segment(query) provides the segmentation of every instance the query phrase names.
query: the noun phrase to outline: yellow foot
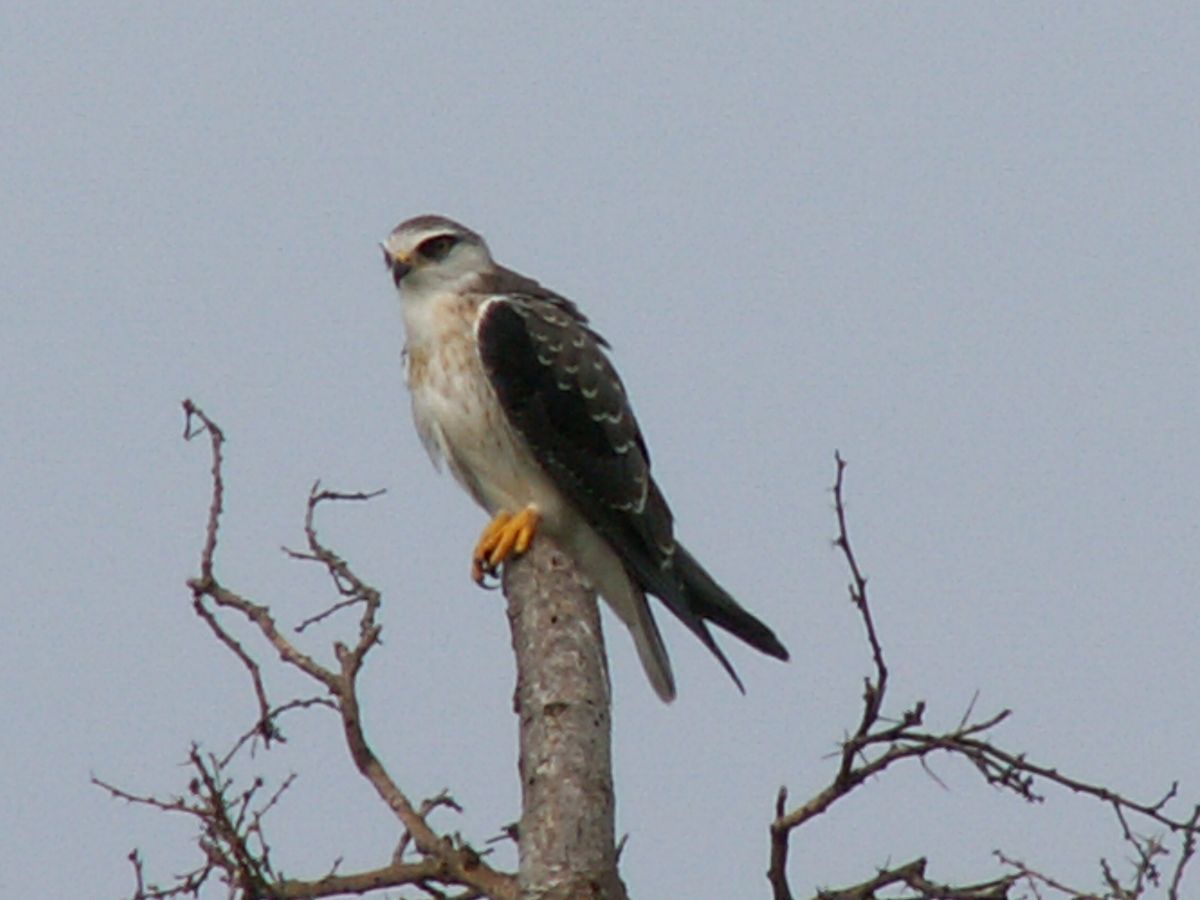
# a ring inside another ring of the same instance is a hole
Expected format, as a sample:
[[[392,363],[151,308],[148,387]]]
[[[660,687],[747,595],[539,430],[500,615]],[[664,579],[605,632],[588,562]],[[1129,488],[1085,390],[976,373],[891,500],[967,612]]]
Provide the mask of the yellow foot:
[[[496,575],[500,565],[510,557],[521,555],[528,550],[536,534],[540,519],[537,508],[528,506],[515,515],[504,511],[499,512],[484,529],[474,549],[471,570],[473,580],[481,585],[486,575]]]

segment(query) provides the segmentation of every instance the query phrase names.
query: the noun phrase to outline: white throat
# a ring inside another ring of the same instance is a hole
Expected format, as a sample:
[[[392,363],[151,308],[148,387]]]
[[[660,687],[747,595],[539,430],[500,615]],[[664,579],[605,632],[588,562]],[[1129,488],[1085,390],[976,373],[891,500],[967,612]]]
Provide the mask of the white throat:
[[[465,272],[455,277],[417,278],[412,284],[407,278],[399,291],[408,347],[412,349],[437,341],[444,337],[448,327],[452,327],[462,319],[452,313],[456,306],[465,302],[468,295],[474,292],[479,279],[479,272]]]

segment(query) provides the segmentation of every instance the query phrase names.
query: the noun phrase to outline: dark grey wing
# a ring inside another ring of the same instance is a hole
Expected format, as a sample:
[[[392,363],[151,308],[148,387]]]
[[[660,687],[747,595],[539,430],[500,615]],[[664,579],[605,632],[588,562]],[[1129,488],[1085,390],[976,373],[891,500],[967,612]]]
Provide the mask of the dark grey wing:
[[[650,479],[648,453],[621,383],[602,350],[600,340],[577,311],[548,299],[516,295],[488,302],[476,327],[481,361],[508,419],[558,486],[645,581],[674,551],[671,512]]]
[[[677,559],[671,512],[651,476],[648,452],[621,382],[603,351],[604,342],[570,302],[548,293],[544,296],[512,295],[486,302],[476,328],[481,361],[509,421],[565,496],[620,556],[630,573],[646,592],[656,595],[713,652],[740,687],[740,680],[709,632],[706,618],[773,656],[787,655],[770,630],[733,601],[684,550]]]

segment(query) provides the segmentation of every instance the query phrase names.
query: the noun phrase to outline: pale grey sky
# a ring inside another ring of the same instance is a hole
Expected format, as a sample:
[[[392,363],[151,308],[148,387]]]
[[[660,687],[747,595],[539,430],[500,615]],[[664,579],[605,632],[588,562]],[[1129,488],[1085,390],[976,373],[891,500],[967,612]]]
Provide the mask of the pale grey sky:
[[[364,679],[370,737],[405,789],[418,798],[449,786],[467,813],[440,822],[481,843],[517,815],[511,657],[500,599],[474,590],[464,573],[482,514],[428,463],[410,424],[400,371],[401,317],[376,245],[397,221],[425,211],[451,215],[485,234],[498,258],[577,300],[614,347],[684,539],[742,601],[774,626],[794,655],[786,667],[725,642],[749,689],[742,698],[700,645],[663,616],[682,696],[660,705],[611,619],[619,828],[630,833],[622,870],[636,897],[766,897],[766,825],[780,784],[802,798],[829,779],[836,740],[856,722],[868,659],[831,543],[833,450],[848,457],[851,524],[893,670],[893,711],[923,696],[932,726],[953,725],[977,690],[980,710],[1016,709],[1000,740],[1074,773],[1153,799],[1176,777],[1186,797],[1197,798],[1200,539],[1200,308],[1200,15],[1184,4],[825,5],[667,4],[148,4],[10,4],[0,23],[0,255],[0,454],[7,493],[0,516],[3,574],[0,895],[120,897],[132,888],[126,853],[138,845],[159,878],[191,862],[190,825],[121,805],[88,784],[91,772],[144,792],[181,790],[189,741],[222,749],[254,716],[243,672],[191,614],[183,581],[195,571],[209,489],[207,448],[181,442],[180,400],[190,395],[228,430],[228,510],[219,565],[225,581],[297,621],[328,602],[327,580],[277,551],[300,542],[304,499],[313,479],[343,490],[390,488],[382,500],[325,514],[326,537],[385,593],[385,640]],[[792,875],[798,891],[857,880],[884,864],[927,853],[936,878],[986,877],[997,846],[1086,886],[1098,884],[1097,857],[1126,855],[1108,814],[1072,797],[1029,809],[984,787],[964,766],[941,763],[946,790],[915,770],[886,779],[796,836]],[[272,828],[277,861],[296,876],[382,862],[396,839],[393,821],[351,770],[331,723],[316,715],[284,723],[291,742],[254,762],[270,775],[301,774]]]

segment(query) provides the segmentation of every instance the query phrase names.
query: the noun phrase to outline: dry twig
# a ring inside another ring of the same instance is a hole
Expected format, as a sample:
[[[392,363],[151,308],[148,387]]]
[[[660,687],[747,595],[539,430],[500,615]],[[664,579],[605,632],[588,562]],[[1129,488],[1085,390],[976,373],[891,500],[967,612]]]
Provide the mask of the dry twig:
[[[194,746],[188,759],[196,773],[186,797],[160,798],[132,794],[96,779],[96,783],[120,799],[195,818],[199,823],[203,863],[164,888],[145,882],[142,857],[135,851],[129,856],[135,872],[135,900],[198,895],[200,888],[213,876],[226,883],[232,897],[253,898],[324,897],[412,885],[428,896],[467,900],[478,896],[506,900],[517,897],[514,877],[491,868],[473,848],[455,835],[438,834],[428,823],[429,814],[438,807],[460,808],[445,793],[414,807],[365,740],[356,680],[371,649],[379,642],[381,628],[376,619],[382,601],[378,591],[361,580],[343,559],[320,541],[314,523],[317,506],[328,501],[367,501],[380,493],[341,493],[312,488],[305,518],[306,552],[286,551],[294,558],[317,562],[328,571],[341,600],[301,623],[298,632],[344,609],[361,605],[357,641],[332,645],[336,665],[328,666],[301,650],[282,632],[268,607],[222,585],[214,572],[224,494],[222,469],[224,436],[219,427],[191,401],[185,401],[185,439],[208,433],[211,447],[212,494],[198,576],[188,581],[195,612],[249,673],[259,708],[258,720],[223,759],[203,755]],[[249,789],[236,794],[225,769],[241,747],[259,738],[267,747],[283,739],[276,721],[285,712],[315,706],[331,708],[339,714],[346,744],[356,767],[397,818],[403,835],[393,860],[374,870],[338,875],[335,870],[312,882],[281,877],[272,865],[262,823],[292,781],[288,779],[263,803],[254,805],[263,782],[256,780]],[[270,705],[259,664],[223,624],[222,613],[250,622],[282,661],[320,684],[326,695]],[[415,858],[406,859],[408,848],[415,849]]]
[[[936,734],[924,728],[926,704],[921,700],[892,720],[882,716],[889,674],[868,601],[867,583],[849,540],[843,490],[846,462],[837,454],[833,492],[838,531],[834,544],[841,552],[851,573],[850,598],[863,620],[875,672],[864,680],[863,709],[857,729],[842,743],[837,772],[827,786],[802,803],[789,809],[786,788],[779,789],[771,828],[771,855],[768,876],[775,900],[793,900],[786,870],[791,833],[827,810],[836,802],[894,764],[911,759],[924,763],[931,754],[942,753],[967,760],[988,783],[1032,803],[1043,802],[1042,785],[1050,785],[1098,800],[1114,811],[1127,844],[1133,848],[1136,857],[1131,875],[1123,883],[1102,859],[1101,872],[1114,900],[1134,900],[1162,882],[1157,859],[1169,851],[1160,837],[1139,837],[1129,825],[1128,816],[1137,816],[1183,839],[1167,895],[1172,900],[1178,900],[1184,870],[1195,853],[1200,805],[1185,819],[1167,811],[1177,792],[1174,784],[1157,803],[1140,803],[1106,787],[1075,778],[994,745],[988,737],[1011,713],[1006,709],[982,719],[974,718],[974,701],[954,729]],[[1013,871],[1001,878],[975,886],[922,885],[901,875],[914,871],[908,867],[890,870],[851,888],[818,894],[823,898],[871,898],[884,885],[878,880],[886,874],[890,884],[905,883],[915,897],[1007,898],[1009,889],[1019,881],[1061,891],[1070,897],[1086,898],[1094,895],[1072,892],[1060,883],[1001,855],[1000,860]],[[922,882],[925,862],[919,859]]]

